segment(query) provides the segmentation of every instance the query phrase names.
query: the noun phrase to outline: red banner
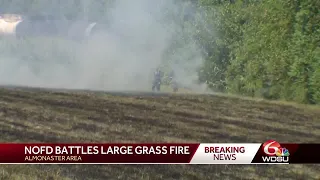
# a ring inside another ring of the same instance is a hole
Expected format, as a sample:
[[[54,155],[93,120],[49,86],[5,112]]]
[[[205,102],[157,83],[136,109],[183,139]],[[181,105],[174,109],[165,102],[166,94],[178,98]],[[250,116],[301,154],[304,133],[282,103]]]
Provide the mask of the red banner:
[[[80,143],[66,144],[28,143],[23,144],[9,143],[0,144],[0,164],[272,164],[311,163],[320,163],[320,144],[291,144],[279,143],[273,140],[269,140],[264,143],[195,143],[191,144],[183,143],[172,143],[134,144],[93,144],[95,143],[87,144]]]
[[[94,164],[107,163],[185,163],[189,163],[200,144],[0,144],[0,163],[78,163],[90,163]]]

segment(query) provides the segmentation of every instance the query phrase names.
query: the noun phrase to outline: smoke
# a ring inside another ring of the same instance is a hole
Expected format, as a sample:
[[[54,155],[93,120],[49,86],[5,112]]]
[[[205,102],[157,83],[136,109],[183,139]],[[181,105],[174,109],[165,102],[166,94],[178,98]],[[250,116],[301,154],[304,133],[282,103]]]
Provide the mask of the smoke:
[[[198,77],[197,72],[198,67],[202,65],[203,59],[200,49],[190,35],[185,30],[183,23],[183,15],[181,11],[183,4],[177,1],[165,0],[154,1],[144,0],[126,1],[128,0],[116,0],[108,14],[108,23],[107,28],[94,34],[86,42],[80,42],[67,40],[56,37],[32,37],[23,40],[15,39],[9,39],[0,43],[0,48],[3,53],[0,54],[0,84],[7,84],[53,88],[75,88],[80,89],[125,91],[129,90],[146,91],[150,91],[153,76],[153,72],[156,68],[165,64],[167,69],[174,70],[177,80],[182,86],[197,90],[203,90],[203,85],[199,85],[197,82]],[[195,10],[189,8],[188,15]]]

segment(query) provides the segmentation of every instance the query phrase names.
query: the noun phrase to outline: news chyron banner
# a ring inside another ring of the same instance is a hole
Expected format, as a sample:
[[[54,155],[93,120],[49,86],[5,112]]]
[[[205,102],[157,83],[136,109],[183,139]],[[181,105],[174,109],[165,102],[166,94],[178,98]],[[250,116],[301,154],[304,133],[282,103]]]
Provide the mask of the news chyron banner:
[[[0,144],[0,164],[272,164],[311,163],[320,163],[320,144],[280,144],[276,141],[270,140],[264,143],[239,143],[235,144],[209,143],[193,143],[189,144],[173,143],[137,144],[74,144],[54,144],[34,143],[22,144],[6,143]]]

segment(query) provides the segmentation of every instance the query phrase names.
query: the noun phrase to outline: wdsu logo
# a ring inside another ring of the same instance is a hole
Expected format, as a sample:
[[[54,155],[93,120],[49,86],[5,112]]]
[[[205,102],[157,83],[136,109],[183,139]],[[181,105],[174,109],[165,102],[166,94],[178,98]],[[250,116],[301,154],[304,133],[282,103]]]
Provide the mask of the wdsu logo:
[[[290,156],[288,149],[281,147],[281,145],[277,142],[273,140],[268,140],[270,141],[265,142],[262,147],[263,147],[263,151],[266,156],[262,156],[262,158],[263,162],[270,163],[288,163],[289,161],[289,154]]]

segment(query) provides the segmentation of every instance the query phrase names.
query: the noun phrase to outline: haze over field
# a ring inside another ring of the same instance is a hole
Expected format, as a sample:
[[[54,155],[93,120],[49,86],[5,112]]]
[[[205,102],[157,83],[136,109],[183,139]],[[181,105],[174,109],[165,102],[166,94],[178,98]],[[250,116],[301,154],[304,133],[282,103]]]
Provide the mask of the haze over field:
[[[0,40],[1,62],[0,83],[4,84],[8,83],[49,87],[84,88],[107,90],[151,90],[152,71],[160,64],[166,73],[175,67],[178,80],[182,85],[197,90],[209,89],[215,92],[228,93],[277,100],[293,101],[308,104],[320,104],[320,52],[319,43],[320,15],[318,11],[320,1],[301,0],[293,1],[288,0],[276,2],[272,0],[255,1],[181,0],[167,0],[153,1],[141,0],[136,1],[120,0],[72,0],[58,1],[44,0],[40,1],[26,0],[22,1],[15,0],[0,2],[0,14],[16,13],[34,22],[28,24],[26,20],[18,24],[18,36],[31,33],[38,36],[25,40]],[[92,32],[90,38],[81,43],[81,39],[86,39],[87,32]],[[0,32],[4,23],[0,21]],[[91,31],[87,29],[96,24]],[[207,85],[197,85],[201,82]],[[99,29],[103,32],[96,34]]]
[[[183,39],[182,29],[178,22],[171,17],[176,17],[179,10],[179,5],[170,0],[158,1],[139,0],[134,2],[123,0],[115,1],[108,15],[108,23],[107,28],[91,37],[88,41],[84,42],[66,40],[56,37],[34,37],[23,40],[8,39],[6,42],[2,42],[0,48],[2,52],[0,56],[0,84],[7,84],[46,87],[53,88],[80,88],[96,90],[137,90],[141,91],[150,90],[153,76],[153,71],[159,66],[171,64],[168,68],[174,68],[179,82],[184,86],[196,88],[203,88],[195,83],[198,79],[198,75],[197,70],[203,62],[200,48],[194,43],[193,38]],[[167,53],[172,49],[172,45],[182,39],[184,40],[182,45],[172,53]],[[80,31],[84,29],[76,29]]]

